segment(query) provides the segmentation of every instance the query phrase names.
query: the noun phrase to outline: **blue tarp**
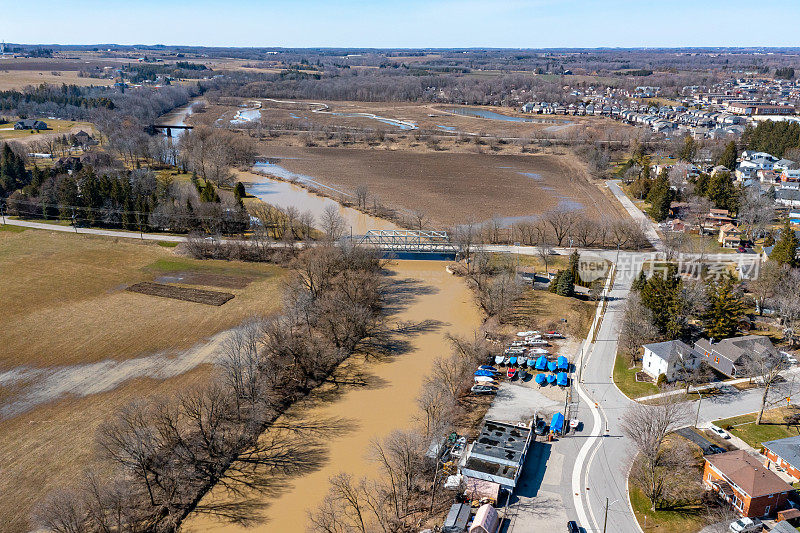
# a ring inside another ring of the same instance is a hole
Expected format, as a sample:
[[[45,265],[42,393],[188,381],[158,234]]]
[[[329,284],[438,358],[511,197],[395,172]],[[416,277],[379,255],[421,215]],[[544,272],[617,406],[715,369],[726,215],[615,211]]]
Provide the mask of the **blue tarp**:
[[[551,361],[547,363],[547,367],[549,371],[554,372],[557,368],[557,364],[555,361]]]
[[[536,362],[535,367],[537,370],[545,370],[547,366],[548,361],[546,357],[546,356],[543,355],[538,358]]]
[[[511,358],[510,356],[509,363],[512,365],[518,364],[517,363],[518,358],[516,356],[512,356]]]
[[[569,362],[567,358],[563,356],[559,356],[557,359],[557,368],[560,370],[568,370],[569,368]]]
[[[540,385],[542,385],[546,382],[546,378],[544,374],[537,374],[535,378],[536,383]]]
[[[547,382],[551,384],[556,382],[556,376],[553,374],[548,374],[547,377]]]
[[[485,370],[478,370],[473,374],[476,376],[483,376],[494,377],[495,373]]]
[[[533,368],[535,365],[535,361],[533,358],[529,358],[528,360],[527,358],[527,365],[529,368]]]
[[[567,373],[563,372],[561,372],[557,374],[557,382],[558,386],[567,386],[568,384],[568,377]]]
[[[555,433],[559,433],[559,434],[563,432],[564,420],[564,416],[561,412],[554,414],[551,420],[550,427],[551,431]]]

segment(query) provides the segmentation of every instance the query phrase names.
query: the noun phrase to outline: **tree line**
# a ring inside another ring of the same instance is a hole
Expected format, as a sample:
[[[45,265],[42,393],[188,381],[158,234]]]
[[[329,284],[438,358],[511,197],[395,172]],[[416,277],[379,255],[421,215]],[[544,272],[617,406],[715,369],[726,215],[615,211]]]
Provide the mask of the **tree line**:
[[[287,282],[283,313],[270,318],[255,317],[230,334],[217,356],[217,373],[213,382],[158,402],[133,402],[100,428],[96,437],[100,466],[83,474],[74,486],[55,490],[35,508],[33,523],[58,533],[103,532],[176,531],[211,488],[218,485],[235,499],[249,490],[264,490],[282,476],[312,468],[322,460],[321,449],[313,442],[334,430],[337,421],[323,420],[301,423],[280,422],[280,414],[333,375],[338,366],[354,352],[377,354],[391,348],[384,323],[386,287],[380,259],[366,249],[325,246],[304,251],[291,261],[292,274]],[[202,509],[229,518],[250,518],[251,506]]]

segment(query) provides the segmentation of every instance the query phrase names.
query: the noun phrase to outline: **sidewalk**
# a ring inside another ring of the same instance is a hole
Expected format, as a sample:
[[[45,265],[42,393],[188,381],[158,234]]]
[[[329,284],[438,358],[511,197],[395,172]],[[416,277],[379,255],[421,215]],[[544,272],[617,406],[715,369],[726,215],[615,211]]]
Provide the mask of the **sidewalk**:
[[[641,224],[643,230],[653,246],[658,251],[664,251],[665,247],[661,238],[657,232],[655,223],[648,219],[646,215],[633,203],[620,187],[621,180],[613,180],[608,182],[607,186],[629,214],[633,220]]]
[[[746,377],[742,378],[732,379],[724,381],[714,382],[689,388],[689,393],[693,393],[707,391],[713,389],[720,389],[727,386],[733,386],[737,384],[746,383],[752,381],[758,381],[757,377]],[[680,388],[657,394],[636,398],[637,402],[647,401],[686,393],[686,388]],[[781,372],[781,376],[786,379],[800,374],[800,367],[796,366]]]

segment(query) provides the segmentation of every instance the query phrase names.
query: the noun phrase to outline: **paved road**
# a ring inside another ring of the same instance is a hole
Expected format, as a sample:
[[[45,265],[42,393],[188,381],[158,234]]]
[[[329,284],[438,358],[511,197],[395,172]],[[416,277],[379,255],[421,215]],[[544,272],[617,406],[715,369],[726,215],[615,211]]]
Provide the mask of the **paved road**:
[[[4,223],[8,225],[37,229],[70,233],[87,234],[114,237],[169,242],[182,242],[186,240],[186,236],[180,236],[164,234],[158,234],[134,232],[128,231],[108,230],[93,228],[75,228],[71,226],[64,226],[56,224],[44,223],[13,219],[5,216],[4,222],[0,219],[0,224]]]
[[[632,219],[640,224],[645,234],[653,245],[658,251],[664,251],[664,245],[662,240],[658,233],[656,224],[649,219],[630,199],[622,190],[620,186],[621,180],[613,180],[608,182],[608,188],[630,215]]]

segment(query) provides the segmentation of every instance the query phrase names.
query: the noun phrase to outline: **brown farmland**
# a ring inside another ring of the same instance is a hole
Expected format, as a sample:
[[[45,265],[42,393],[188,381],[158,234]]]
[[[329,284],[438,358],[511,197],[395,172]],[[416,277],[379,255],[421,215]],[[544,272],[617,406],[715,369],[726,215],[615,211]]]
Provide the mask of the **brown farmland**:
[[[294,172],[311,176],[329,186],[351,193],[359,186],[367,185],[370,194],[389,207],[408,212],[423,212],[432,223],[445,226],[488,220],[496,216],[507,222],[530,219],[556,208],[581,210],[595,220],[621,217],[619,205],[601,186],[592,182],[582,164],[570,155],[503,155],[448,153],[418,153],[402,151],[325,148],[276,147],[264,151],[264,155],[281,158],[280,165]]]

